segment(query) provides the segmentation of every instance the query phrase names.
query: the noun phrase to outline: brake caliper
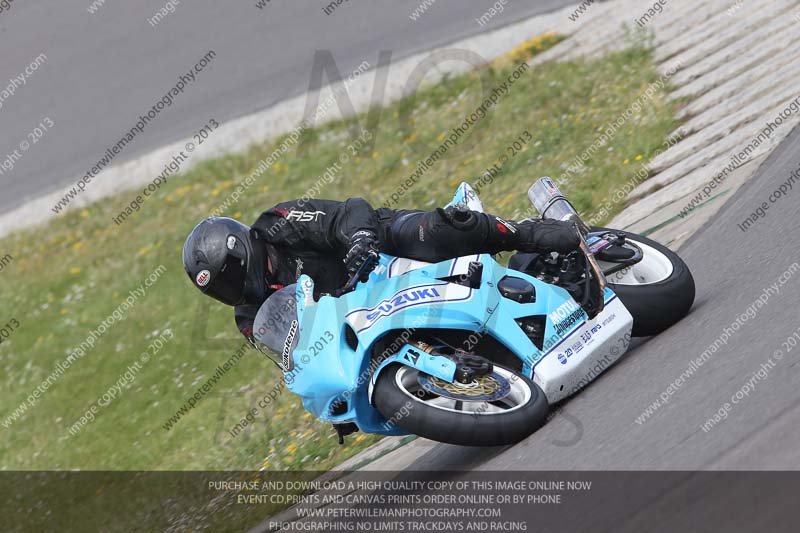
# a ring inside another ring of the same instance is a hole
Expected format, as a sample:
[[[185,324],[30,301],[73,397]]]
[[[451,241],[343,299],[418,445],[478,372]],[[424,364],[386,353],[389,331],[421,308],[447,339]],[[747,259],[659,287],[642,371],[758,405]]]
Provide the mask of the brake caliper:
[[[456,355],[456,370],[454,378],[458,383],[468,384],[472,383],[476,377],[491,374],[493,370],[493,366],[491,362],[484,358],[473,354],[462,353]]]

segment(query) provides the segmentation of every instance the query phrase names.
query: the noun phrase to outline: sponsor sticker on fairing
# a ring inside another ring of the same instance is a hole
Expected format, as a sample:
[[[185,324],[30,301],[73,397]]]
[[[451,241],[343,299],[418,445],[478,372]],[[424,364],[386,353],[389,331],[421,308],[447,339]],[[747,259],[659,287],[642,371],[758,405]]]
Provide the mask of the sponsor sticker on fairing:
[[[581,307],[572,298],[562,304],[553,311],[548,314],[548,317],[558,335],[562,335],[569,330],[575,325],[581,322],[585,314]]]
[[[610,315],[603,320],[602,325],[604,326],[612,322],[616,317],[617,316],[613,313],[610,314]]]
[[[403,310],[420,305],[428,305],[447,302],[465,301],[471,299],[473,289],[461,285],[446,283],[437,283],[435,284],[426,284],[400,290],[390,297],[371,307],[353,310],[346,315],[347,320],[358,333],[371,327],[384,318],[395,314]]]
[[[574,352],[572,348],[567,348],[563,351],[565,352],[558,353],[557,357],[560,363],[565,365],[568,361],[568,358],[572,356]]]
[[[587,243],[590,251],[594,254],[611,244],[608,240],[601,238],[597,238],[593,238]]]
[[[297,320],[293,320],[291,324],[290,329],[284,342],[282,353],[283,370],[288,371],[292,369],[293,365],[291,359],[292,348],[299,325]]]
[[[561,335],[572,328],[574,325],[582,322],[584,315],[583,309],[577,309],[574,311],[563,320],[555,324],[554,328],[555,328],[557,334]]]
[[[553,181],[548,177],[542,177],[541,181],[545,187],[546,190],[551,196],[560,195],[560,191]]]

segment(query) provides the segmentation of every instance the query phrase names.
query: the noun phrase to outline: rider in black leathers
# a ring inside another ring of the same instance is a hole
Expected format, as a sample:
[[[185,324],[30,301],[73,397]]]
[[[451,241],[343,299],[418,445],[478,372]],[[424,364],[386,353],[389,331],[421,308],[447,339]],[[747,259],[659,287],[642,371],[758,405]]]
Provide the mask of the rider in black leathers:
[[[193,283],[204,293],[234,307],[236,323],[243,335],[253,344],[253,321],[260,306],[272,292],[295,282],[302,273],[314,279],[316,293],[330,293],[341,287],[349,276],[357,272],[365,260],[377,251],[427,262],[436,262],[465,255],[515,250],[568,252],[578,248],[580,240],[572,223],[547,220],[511,221],[458,206],[430,211],[374,209],[362,198],[352,198],[343,202],[317,199],[299,200],[281,203],[263,212],[251,228],[230,218],[218,217],[207,218],[197,225],[186,240],[183,253],[184,266]]]

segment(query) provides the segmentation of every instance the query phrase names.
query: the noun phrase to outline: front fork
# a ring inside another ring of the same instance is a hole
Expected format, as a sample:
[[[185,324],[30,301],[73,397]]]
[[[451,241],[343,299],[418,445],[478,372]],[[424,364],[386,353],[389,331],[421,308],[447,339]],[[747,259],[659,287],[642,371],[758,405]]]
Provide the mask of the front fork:
[[[594,255],[589,248],[582,232],[576,226],[576,230],[580,237],[580,249],[587,261],[589,272],[587,276],[586,291],[592,291],[590,277],[597,283],[597,290],[600,296],[598,301],[594,302],[593,309],[593,314],[588,318],[592,318],[604,310],[604,296],[607,283],[605,276],[598,263]]]

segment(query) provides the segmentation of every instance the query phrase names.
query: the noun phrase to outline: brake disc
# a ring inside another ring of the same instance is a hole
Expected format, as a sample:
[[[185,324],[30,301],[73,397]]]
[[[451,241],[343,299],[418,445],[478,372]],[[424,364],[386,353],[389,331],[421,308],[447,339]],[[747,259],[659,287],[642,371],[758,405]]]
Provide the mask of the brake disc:
[[[477,376],[469,384],[465,384],[457,382],[451,383],[430,375],[419,374],[418,381],[424,390],[449,399],[465,401],[497,401],[507,396],[511,390],[510,385],[506,379],[495,372],[490,374]]]

